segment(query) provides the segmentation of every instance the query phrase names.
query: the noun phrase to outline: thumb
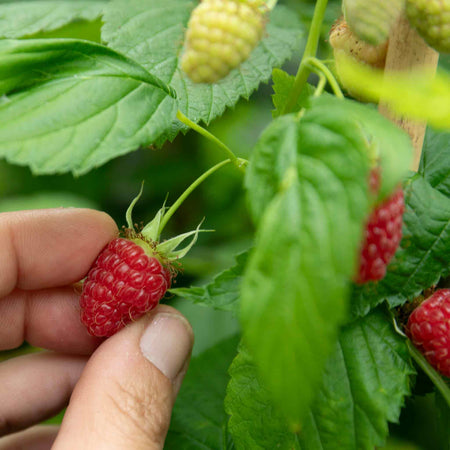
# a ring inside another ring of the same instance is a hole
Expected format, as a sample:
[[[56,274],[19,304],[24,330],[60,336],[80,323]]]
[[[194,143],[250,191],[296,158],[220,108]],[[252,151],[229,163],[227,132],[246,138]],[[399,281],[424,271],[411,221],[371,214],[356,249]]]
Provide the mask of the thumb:
[[[193,335],[192,330],[186,319],[174,309],[166,306],[159,306],[153,313],[128,326],[104,342],[91,357],[73,393],[60,430],[53,449],[109,449],[162,449],[169,424],[174,401],[187,368],[193,343]]]

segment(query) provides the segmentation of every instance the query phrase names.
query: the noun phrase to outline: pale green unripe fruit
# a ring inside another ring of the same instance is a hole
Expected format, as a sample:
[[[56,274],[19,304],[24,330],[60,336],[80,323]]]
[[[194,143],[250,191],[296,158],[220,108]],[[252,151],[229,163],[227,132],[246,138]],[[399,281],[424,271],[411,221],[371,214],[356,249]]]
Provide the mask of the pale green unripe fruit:
[[[214,83],[225,77],[232,70],[246,60],[262,38],[265,26],[262,0],[203,0],[200,4],[192,13],[186,34],[185,51],[182,57],[181,65],[182,69],[194,83]]]
[[[388,38],[391,30],[404,8],[405,0],[343,0],[343,6],[345,19],[352,31],[362,40],[373,45],[378,45],[384,43]]]
[[[450,53],[450,0],[407,0],[406,10],[408,18],[412,26],[417,29],[422,38],[432,47],[438,51],[444,53]]]

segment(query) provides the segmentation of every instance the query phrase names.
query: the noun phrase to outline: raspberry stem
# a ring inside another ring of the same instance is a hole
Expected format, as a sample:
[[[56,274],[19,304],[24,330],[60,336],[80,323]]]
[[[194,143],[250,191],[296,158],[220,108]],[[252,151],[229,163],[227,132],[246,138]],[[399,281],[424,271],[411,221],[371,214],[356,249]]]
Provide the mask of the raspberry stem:
[[[292,89],[288,98],[289,98],[283,109],[283,115],[293,111],[297,102],[297,100],[303,89],[307,81],[309,75],[311,71],[307,63],[308,59],[316,56],[321,30],[323,20],[328,1],[329,0],[317,0],[311,25],[305,49]]]
[[[327,79],[323,74],[322,72],[318,71],[317,74],[319,76],[319,80],[317,84],[317,86],[314,92],[313,97],[318,97],[322,94],[325,87],[327,83]]]
[[[221,141],[215,136],[211,133],[185,116],[182,112],[178,110],[176,117],[183,123],[206,138],[214,143],[222,149],[227,155],[229,159],[232,163],[240,172],[245,173],[245,169],[246,161],[242,159],[237,157],[228,146]]]
[[[205,180],[211,175],[218,170],[229,163],[232,162],[230,158],[215,165],[205,172],[199,177],[183,192],[172,206],[167,211],[162,218],[160,223],[158,232],[158,236],[160,236],[164,228],[172,216],[189,195]],[[244,166],[246,162],[238,157],[238,163]]]
[[[314,57],[311,57],[305,60],[305,64],[309,66],[314,72],[323,74],[326,78],[336,97],[340,98],[344,98],[343,94],[336,79],[329,68],[320,60]]]
[[[410,340],[406,340],[408,350],[411,356],[414,360],[430,379],[439,391],[449,407],[450,407],[450,389],[446,383],[440,375],[434,370],[421,353],[412,343]]]

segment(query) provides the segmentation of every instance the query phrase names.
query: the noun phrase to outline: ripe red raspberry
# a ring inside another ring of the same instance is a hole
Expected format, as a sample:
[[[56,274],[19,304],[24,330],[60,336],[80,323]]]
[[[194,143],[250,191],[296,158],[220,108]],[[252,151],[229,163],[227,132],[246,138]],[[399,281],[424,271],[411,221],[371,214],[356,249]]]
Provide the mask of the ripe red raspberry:
[[[163,206],[149,223],[137,233],[133,227],[132,210],[142,193],[142,187],[139,195],[133,200],[126,214],[128,228],[124,229],[125,238],[117,238],[111,241],[97,257],[84,282],[80,300],[81,320],[86,326],[90,334],[100,337],[109,337],[156,306],[169,288],[176,272],[173,261],[177,261],[185,255],[195,243],[200,231],[200,225],[195,230],[181,234],[163,242],[159,242],[159,237],[166,223],[174,211]],[[192,236],[191,242],[182,249],[178,249],[181,243]]]
[[[408,320],[406,330],[407,335],[434,368],[446,377],[450,377],[450,289],[441,289],[436,292],[413,311]]]
[[[404,196],[403,191],[400,187],[389,197],[374,209],[371,214],[366,225],[363,244],[360,254],[359,268],[355,283],[362,284],[371,281],[377,281],[385,277],[387,265],[393,257],[401,241],[404,206]],[[370,189],[374,192],[378,191],[379,180],[377,171],[373,170],[371,174],[370,183]]]
[[[82,310],[81,319],[88,329],[90,334],[101,337],[109,337],[122,328],[128,323],[139,318],[148,311],[154,308],[165,294],[171,283],[171,275],[169,270],[163,266],[156,256],[149,256],[141,246],[128,239],[118,238],[110,242],[104,250],[99,254],[84,283],[80,304]]]

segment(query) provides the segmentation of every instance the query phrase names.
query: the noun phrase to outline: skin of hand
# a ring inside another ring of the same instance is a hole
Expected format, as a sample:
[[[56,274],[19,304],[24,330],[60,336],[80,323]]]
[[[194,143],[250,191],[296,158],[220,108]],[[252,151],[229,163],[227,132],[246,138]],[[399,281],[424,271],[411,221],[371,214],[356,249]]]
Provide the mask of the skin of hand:
[[[173,308],[162,305],[105,341],[90,337],[79,319],[79,295],[72,285],[85,276],[96,257],[105,245],[119,233],[114,221],[105,213],[84,209],[54,209],[0,214],[0,350],[15,349],[25,341],[45,351],[6,360],[0,366],[0,450],[11,449],[97,449],[163,449],[173,405],[188,365],[193,344],[193,332],[187,320]],[[61,427],[35,425],[57,413],[68,404]]]

